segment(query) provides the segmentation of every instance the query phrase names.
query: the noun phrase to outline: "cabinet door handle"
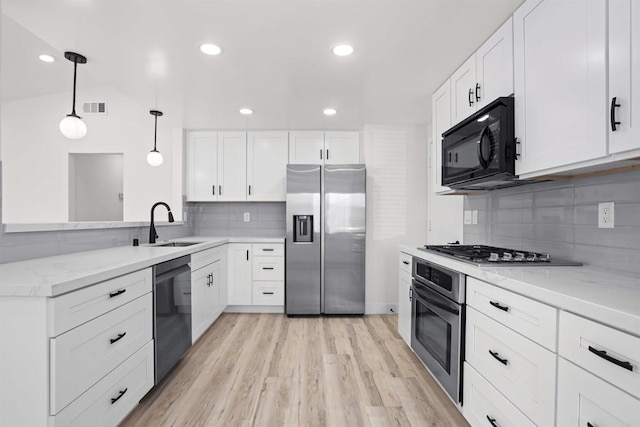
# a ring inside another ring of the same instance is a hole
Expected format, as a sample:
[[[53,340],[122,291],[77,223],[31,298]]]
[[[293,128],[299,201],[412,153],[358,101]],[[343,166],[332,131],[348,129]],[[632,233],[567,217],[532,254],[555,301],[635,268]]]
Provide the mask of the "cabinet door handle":
[[[480,100],[480,96],[479,91],[480,93],[480,87],[479,83],[476,83],[475,90],[475,97],[476,101],[478,101]]]
[[[110,294],[109,295],[110,298],[112,298],[122,294],[126,292],[126,289],[122,289]]]
[[[411,286],[409,289],[409,300],[411,303],[412,299],[413,290]]]
[[[222,194],[222,187],[223,186],[219,185],[219,196],[223,195]]]
[[[494,307],[500,310],[507,312],[509,311],[509,307],[507,306],[502,305],[497,302],[493,301],[488,302]]]
[[[323,157],[323,151],[324,150],[320,149],[320,158],[322,161]]]
[[[403,264],[408,265],[409,265],[409,262],[407,261],[403,261]]]
[[[111,404],[113,404],[117,402],[128,390],[128,388],[124,388],[126,389],[120,391],[118,397],[114,398],[111,398]]]
[[[495,352],[491,350],[489,350],[490,355],[495,358],[495,359],[501,363],[506,366],[508,363],[508,359],[502,358],[500,357],[498,352]]]
[[[264,267],[261,269],[266,270],[274,270],[274,268],[272,267]]]
[[[326,160],[329,160],[329,149],[327,149],[326,152]]]
[[[265,295],[272,295],[275,293],[273,292],[266,292],[266,291],[262,293]]]
[[[251,195],[251,185],[249,185],[248,188],[248,194]]]
[[[473,101],[473,89],[469,89],[468,96],[469,106],[472,107],[474,102]]]
[[[120,334],[117,334],[117,338],[110,339],[110,343],[113,344],[117,342],[123,338],[126,334],[126,332],[124,332]]]
[[[621,361],[613,357],[608,355],[606,351],[597,349],[591,346],[588,346],[588,350],[592,353],[602,358],[607,361],[625,369],[633,372],[633,365],[629,362],[625,361]]]
[[[212,186],[212,195],[216,196],[215,195],[215,187],[217,186],[213,185]]]
[[[246,260],[249,261],[249,250],[246,250]]]
[[[617,103],[617,97],[613,97],[611,103],[610,111],[610,115],[611,127],[612,131],[616,131],[617,129],[617,125],[621,124],[620,122],[616,121],[616,108],[621,106],[621,105]]]
[[[488,414],[486,417],[489,422],[490,423],[492,427],[498,427],[500,426],[496,423],[496,419],[491,417]]]

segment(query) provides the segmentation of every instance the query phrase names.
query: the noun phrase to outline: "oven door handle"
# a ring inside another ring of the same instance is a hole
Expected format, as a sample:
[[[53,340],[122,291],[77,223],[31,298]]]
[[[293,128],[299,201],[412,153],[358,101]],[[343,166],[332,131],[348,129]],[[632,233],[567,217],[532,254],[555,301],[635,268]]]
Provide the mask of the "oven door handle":
[[[441,309],[453,314],[457,315],[461,312],[456,308],[451,307],[440,302],[434,300],[428,297],[424,292],[417,288],[418,287],[413,286],[414,293],[421,299],[430,304]]]
[[[487,139],[489,139],[489,126],[485,126],[480,133],[479,138],[477,142],[477,154],[478,160],[480,164],[483,169],[488,169],[488,163],[491,159],[491,153],[489,153],[489,159],[484,159],[482,150],[483,144],[486,134]],[[489,142],[490,144],[490,139]]]

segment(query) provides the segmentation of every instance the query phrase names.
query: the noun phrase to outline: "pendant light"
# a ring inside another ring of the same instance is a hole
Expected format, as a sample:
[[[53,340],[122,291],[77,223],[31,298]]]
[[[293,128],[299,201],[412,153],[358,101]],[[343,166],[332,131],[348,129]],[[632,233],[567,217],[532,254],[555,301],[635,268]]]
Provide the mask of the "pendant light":
[[[84,138],[87,132],[87,128],[86,125],[76,113],[75,107],[76,95],[76,84],[77,64],[84,64],[88,61],[86,57],[77,53],[68,51],[64,53],[65,58],[74,63],[73,95],[72,112],[62,119],[59,126],[60,130],[65,137],[74,140],[78,140]]]
[[[163,157],[156,147],[157,137],[157,121],[158,117],[163,115],[162,111],[152,110],[149,113],[155,117],[154,140],[154,145],[153,150],[151,150],[147,156],[147,162],[152,166],[156,167],[161,165],[163,161]]]

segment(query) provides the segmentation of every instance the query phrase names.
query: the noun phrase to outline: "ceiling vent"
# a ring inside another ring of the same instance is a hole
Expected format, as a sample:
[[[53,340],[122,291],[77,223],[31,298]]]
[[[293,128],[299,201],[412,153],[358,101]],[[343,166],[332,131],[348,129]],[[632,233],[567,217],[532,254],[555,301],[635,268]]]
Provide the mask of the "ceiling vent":
[[[86,115],[107,115],[107,106],[106,102],[87,102],[83,104],[83,113]]]

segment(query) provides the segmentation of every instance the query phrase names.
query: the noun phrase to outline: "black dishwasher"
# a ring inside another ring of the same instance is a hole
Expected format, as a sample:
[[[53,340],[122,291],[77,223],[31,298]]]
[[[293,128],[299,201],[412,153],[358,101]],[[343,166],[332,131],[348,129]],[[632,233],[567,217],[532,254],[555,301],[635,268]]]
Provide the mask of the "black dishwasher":
[[[155,385],[160,382],[192,345],[191,298],[191,283],[190,256],[184,256],[154,266],[154,341],[155,349]]]

